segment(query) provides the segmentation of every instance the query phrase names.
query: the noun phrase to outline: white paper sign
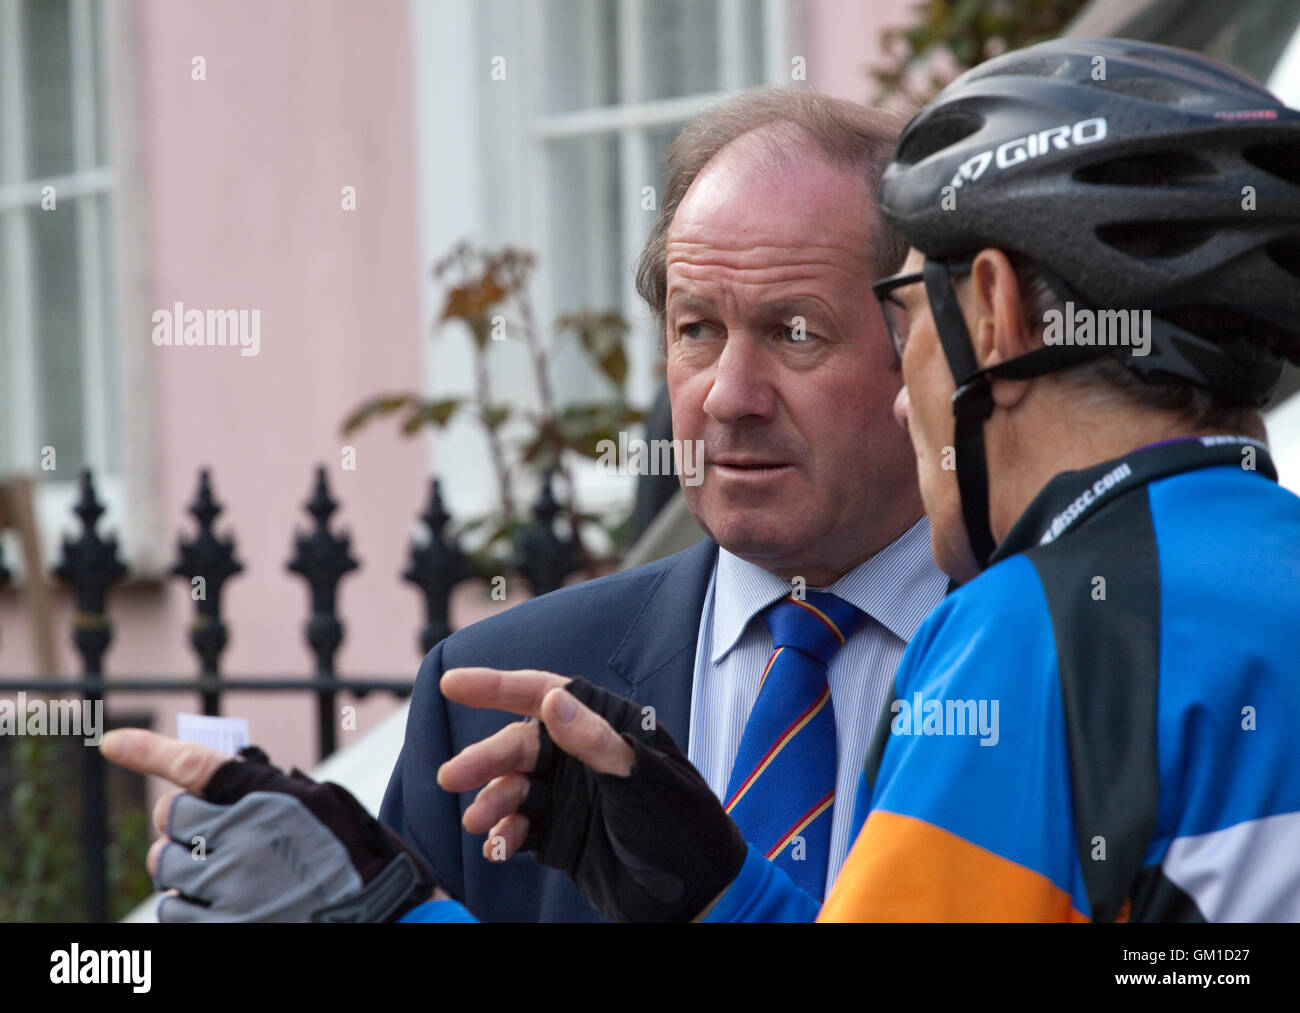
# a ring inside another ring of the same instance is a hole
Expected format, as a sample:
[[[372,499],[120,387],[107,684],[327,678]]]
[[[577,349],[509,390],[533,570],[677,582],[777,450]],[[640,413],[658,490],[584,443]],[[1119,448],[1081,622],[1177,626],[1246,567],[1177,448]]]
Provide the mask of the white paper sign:
[[[250,743],[248,719],[241,718],[210,716],[185,713],[177,713],[177,735],[180,740],[197,743],[233,755]]]

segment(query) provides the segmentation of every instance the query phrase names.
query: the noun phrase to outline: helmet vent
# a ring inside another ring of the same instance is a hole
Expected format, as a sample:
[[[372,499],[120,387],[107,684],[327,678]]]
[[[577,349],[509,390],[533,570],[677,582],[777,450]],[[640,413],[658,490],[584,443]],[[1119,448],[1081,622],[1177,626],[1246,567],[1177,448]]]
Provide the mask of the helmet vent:
[[[1188,87],[1181,87],[1173,81],[1148,77],[1115,77],[1094,82],[1096,86],[1112,92],[1118,93],[1145,100],[1170,105],[1178,105],[1186,102],[1205,101],[1205,96]]]
[[[978,68],[967,73],[967,81],[973,81],[992,76],[1021,76],[1048,77],[1058,75],[1070,62],[1069,57],[1049,58],[1035,57],[1006,61],[990,61],[987,69],[983,72]]]
[[[1116,159],[1079,168],[1073,174],[1076,181],[1090,184],[1124,186],[1158,186],[1199,182],[1218,177],[1215,167],[1189,152],[1174,151],[1153,153]]]
[[[935,153],[959,142],[979,130],[984,124],[984,118],[973,113],[953,110],[926,123],[924,129],[903,138],[894,160],[902,164],[915,164]]]
[[[1267,144],[1246,147],[1242,153],[1244,158],[1253,165],[1287,182],[1300,184],[1300,143],[1294,142],[1287,143]]]
[[[1145,259],[1170,259],[1182,256],[1198,248],[1213,237],[1213,231],[1202,227],[1187,227],[1164,222],[1125,222],[1099,226],[1095,232],[1100,241],[1130,256]]]

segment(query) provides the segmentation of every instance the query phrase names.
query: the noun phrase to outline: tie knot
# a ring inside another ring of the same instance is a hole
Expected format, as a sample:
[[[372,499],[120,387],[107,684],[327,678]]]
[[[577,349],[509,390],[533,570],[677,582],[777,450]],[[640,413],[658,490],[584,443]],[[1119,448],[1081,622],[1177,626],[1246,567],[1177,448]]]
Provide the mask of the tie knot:
[[[787,596],[767,609],[765,619],[773,638],[773,648],[789,647],[810,655],[825,665],[866,618],[865,613],[846,601],[829,592],[805,591],[803,601]]]

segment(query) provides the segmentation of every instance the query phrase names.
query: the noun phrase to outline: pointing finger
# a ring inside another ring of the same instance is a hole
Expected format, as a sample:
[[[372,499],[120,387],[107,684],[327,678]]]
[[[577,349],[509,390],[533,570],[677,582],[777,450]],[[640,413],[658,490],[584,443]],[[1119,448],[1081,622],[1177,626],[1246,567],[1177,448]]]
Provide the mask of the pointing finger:
[[[447,699],[476,708],[502,710],[528,717],[539,717],[542,699],[550,689],[566,684],[571,679],[552,673],[534,670],[503,670],[475,667],[449,669],[441,678],[440,689]]]
[[[187,791],[201,795],[212,775],[219,767],[232,760],[230,755],[195,743],[185,742],[142,729],[116,729],[106,733],[99,747],[106,760],[140,773],[161,776]]]

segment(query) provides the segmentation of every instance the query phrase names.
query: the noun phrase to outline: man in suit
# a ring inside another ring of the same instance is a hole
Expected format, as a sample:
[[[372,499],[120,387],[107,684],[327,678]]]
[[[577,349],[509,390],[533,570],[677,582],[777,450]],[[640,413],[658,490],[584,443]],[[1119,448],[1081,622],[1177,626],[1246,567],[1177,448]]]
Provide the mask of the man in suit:
[[[735,97],[689,123],[669,152],[669,181],[661,211],[638,266],[638,290],[654,312],[665,356],[675,439],[701,441],[703,483],[683,486],[689,509],[711,538],[667,559],[546,595],[460,631],[433,648],[419,671],[403,748],[379,816],[428,859],[438,882],[482,920],[595,920],[598,916],[566,878],[523,855],[495,864],[485,857],[510,829],[461,825],[474,793],[445,793],[435,781],[439,764],[509,723],[511,716],[450,704],[437,688],[442,672],[454,667],[531,668],[578,675],[642,704],[642,713],[674,736],[720,798],[742,781],[741,758],[756,745],[747,731],[780,635],[764,618],[793,598],[807,612],[803,589],[824,589],[836,598],[812,598],[852,619],[819,669],[830,735],[814,751],[833,756],[830,793],[783,840],[798,861],[805,842],[814,854],[807,890],[817,895],[834,877],[848,850],[854,786],[895,666],[914,630],[947,590],[947,579],[933,562],[909,442],[890,414],[901,376],[871,293],[872,282],[895,271],[905,250],[875,210],[875,189],[901,123],[887,114],[815,94],[772,89]]]
[[[877,212],[875,189],[895,143],[899,122],[879,112],[813,94],[772,90],[739,96],[691,121],[669,152],[669,188],[638,268],[638,287],[661,329],[675,440],[700,441],[703,481],[683,484],[688,508],[711,538],[668,559],[546,595],[460,631],[433,648],[419,670],[404,744],[379,815],[395,834],[389,839],[341,789],[274,771],[255,750],[236,764],[211,750],[137,730],[106,736],[102,749],[113,762],[170,778],[183,789],[160,798],[153,815],[160,833],[147,862],[158,886],[175,891],[160,905],[160,920],[394,920],[437,885],[482,920],[596,920],[597,913],[562,874],[519,852],[528,824],[518,813],[487,826],[473,790],[452,794],[438,787],[438,767],[458,753],[461,772],[480,741],[505,728],[511,716],[452,703],[440,693],[439,679],[450,668],[539,669],[579,676],[637,703],[644,720],[672,735],[752,844],[818,902],[844,862],[851,840],[856,789],[870,737],[907,641],[947,590],[948,580],[935,564],[908,437],[891,416],[901,371],[872,294],[872,283],[897,269],[904,250]],[[193,862],[187,843],[196,833],[210,841],[215,860]],[[528,783],[517,774],[494,781],[498,800]],[[410,847],[429,861],[432,877],[406,851]],[[313,862],[284,862],[284,855],[313,854]]]

